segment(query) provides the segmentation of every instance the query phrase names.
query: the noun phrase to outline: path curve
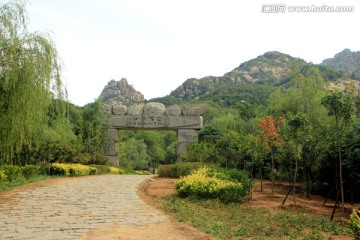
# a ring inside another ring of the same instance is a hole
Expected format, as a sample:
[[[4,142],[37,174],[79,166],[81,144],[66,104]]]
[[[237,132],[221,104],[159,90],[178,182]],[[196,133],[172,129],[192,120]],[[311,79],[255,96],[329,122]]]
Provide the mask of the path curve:
[[[100,175],[75,178],[68,178],[51,180],[36,184],[32,187],[16,189],[11,191],[0,194],[0,239],[14,239],[18,240],[27,239],[49,240],[47,239],[85,239],[80,237],[98,228],[106,225],[115,224],[127,227],[149,227],[151,224],[165,221],[167,217],[157,210],[147,205],[142,201],[137,193],[137,186],[142,182],[151,176],[129,175]]]

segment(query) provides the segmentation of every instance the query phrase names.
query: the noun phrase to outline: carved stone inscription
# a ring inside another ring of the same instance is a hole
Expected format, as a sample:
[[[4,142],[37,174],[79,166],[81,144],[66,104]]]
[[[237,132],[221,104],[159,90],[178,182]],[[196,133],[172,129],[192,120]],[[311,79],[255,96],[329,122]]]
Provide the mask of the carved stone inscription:
[[[141,128],[164,127],[168,127],[169,125],[169,120],[167,117],[159,116],[152,116],[141,115],[137,116],[132,116],[127,118],[127,120],[126,125],[129,127]]]

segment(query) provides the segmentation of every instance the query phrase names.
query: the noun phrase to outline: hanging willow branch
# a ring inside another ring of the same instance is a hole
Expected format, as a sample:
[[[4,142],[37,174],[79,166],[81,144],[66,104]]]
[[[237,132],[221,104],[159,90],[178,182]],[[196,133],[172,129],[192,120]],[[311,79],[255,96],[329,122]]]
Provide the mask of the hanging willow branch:
[[[24,146],[36,145],[41,133],[41,127],[46,120],[46,116],[49,104],[53,98],[63,99],[64,93],[60,75],[61,70],[58,55],[55,46],[48,33],[31,33],[27,31],[27,20],[24,1],[12,1],[8,3],[0,6],[0,163],[7,163],[12,164],[12,160],[14,156],[21,151]]]

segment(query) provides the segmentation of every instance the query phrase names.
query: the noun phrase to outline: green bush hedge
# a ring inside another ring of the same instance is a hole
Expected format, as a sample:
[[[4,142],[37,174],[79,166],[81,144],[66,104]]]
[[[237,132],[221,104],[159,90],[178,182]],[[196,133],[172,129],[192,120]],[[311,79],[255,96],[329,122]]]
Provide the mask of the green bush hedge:
[[[4,182],[7,181],[7,176],[3,170],[0,170],[0,182]]]
[[[24,178],[21,167],[14,165],[4,165],[0,167],[0,169],[7,177],[7,181],[11,182],[18,179]]]
[[[5,181],[12,182],[12,181],[24,179],[24,178],[29,179],[33,177],[38,176],[40,173],[40,167],[32,165],[28,165],[20,167],[21,166],[13,165],[4,165],[0,167],[0,181]]]
[[[240,199],[248,195],[253,184],[249,177],[246,178],[246,173],[236,172],[237,170],[228,171],[221,169],[210,168],[206,166],[204,167],[193,171],[192,174],[181,178],[180,180],[176,182],[175,187],[181,197],[187,197],[189,196],[206,199],[219,199],[224,202],[235,202],[240,201]],[[239,175],[245,183],[246,181],[245,185],[240,181]],[[235,176],[239,178],[234,178]]]
[[[359,240],[360,238],[360,210],[356,211],[357,210],[353,210],[352,215],[351,213],[349,223],[351,228],[353,232],[353,234],[356,240]]]
[[[40,167],[38,166],[31,165],[27,165],[23,167],[22,168],[22,172],[23,176],[27,179],[29,179],[36,176],[40,175]]]
[[[227,180],[241,183],[243,186],[243,195],[246,196],[250,194],[250,192],[254,185],[254,181],[250,178],[249,172],[242,170],[233,169],[215,168],[211,168],[209,172],[210,176],[214,175],[218,178],[223,180]]]
[[[161,177],[167,177],[178,178],[182,176],[186,176],[191,174],[192,171],[200,168],[205,166],[205,164],[204,163],[196,162],[182,162],[184,163],[179,163],[168,165],[161,165],[159,169],[158,170],[158,175]]]

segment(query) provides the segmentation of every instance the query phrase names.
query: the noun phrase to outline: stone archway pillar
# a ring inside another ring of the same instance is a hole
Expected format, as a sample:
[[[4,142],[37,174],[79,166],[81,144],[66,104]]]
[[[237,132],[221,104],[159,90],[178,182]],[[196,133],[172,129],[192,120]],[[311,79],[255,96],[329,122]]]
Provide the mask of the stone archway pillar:
[[[194,129],[179,129],[177,132],[178,141],[177,152],[177,157],[178,161],[181,161],[181,156],[186,153],[186,147],[187,145],[198,141],[198,131]]]
[[[118,152],[117,148],[116,147],[116,142],[118,142],[118,130],[113,128],[111,129],[109,129],[109,134],[108,139],[104,145],[103,151],[104,149],[104,154],[108,159],[108,165],[110,165],[118,167],[119,165],[117,156]]]
[[[103,122],[103,124],[111,127],[108,141],[104,147],[104,155],[108,157],[110,165],[118,166],[116,143],[118,140],[118,130],[172,130],[177,131],[178,140],[177,153],[178,161],[181,161],[181,157],[186,151],[186,145],[197,142],[198,138],[198,132],[203,126],[203,119],[201,115],[205,112],[206,105],[188,105],[181,107],[177,105],[167,106],[166,108],[164,104],[155,102],[149,102],[145,104],[136,104],[128,108],[120,103],[103,104],[103,108],[105,115]]]

